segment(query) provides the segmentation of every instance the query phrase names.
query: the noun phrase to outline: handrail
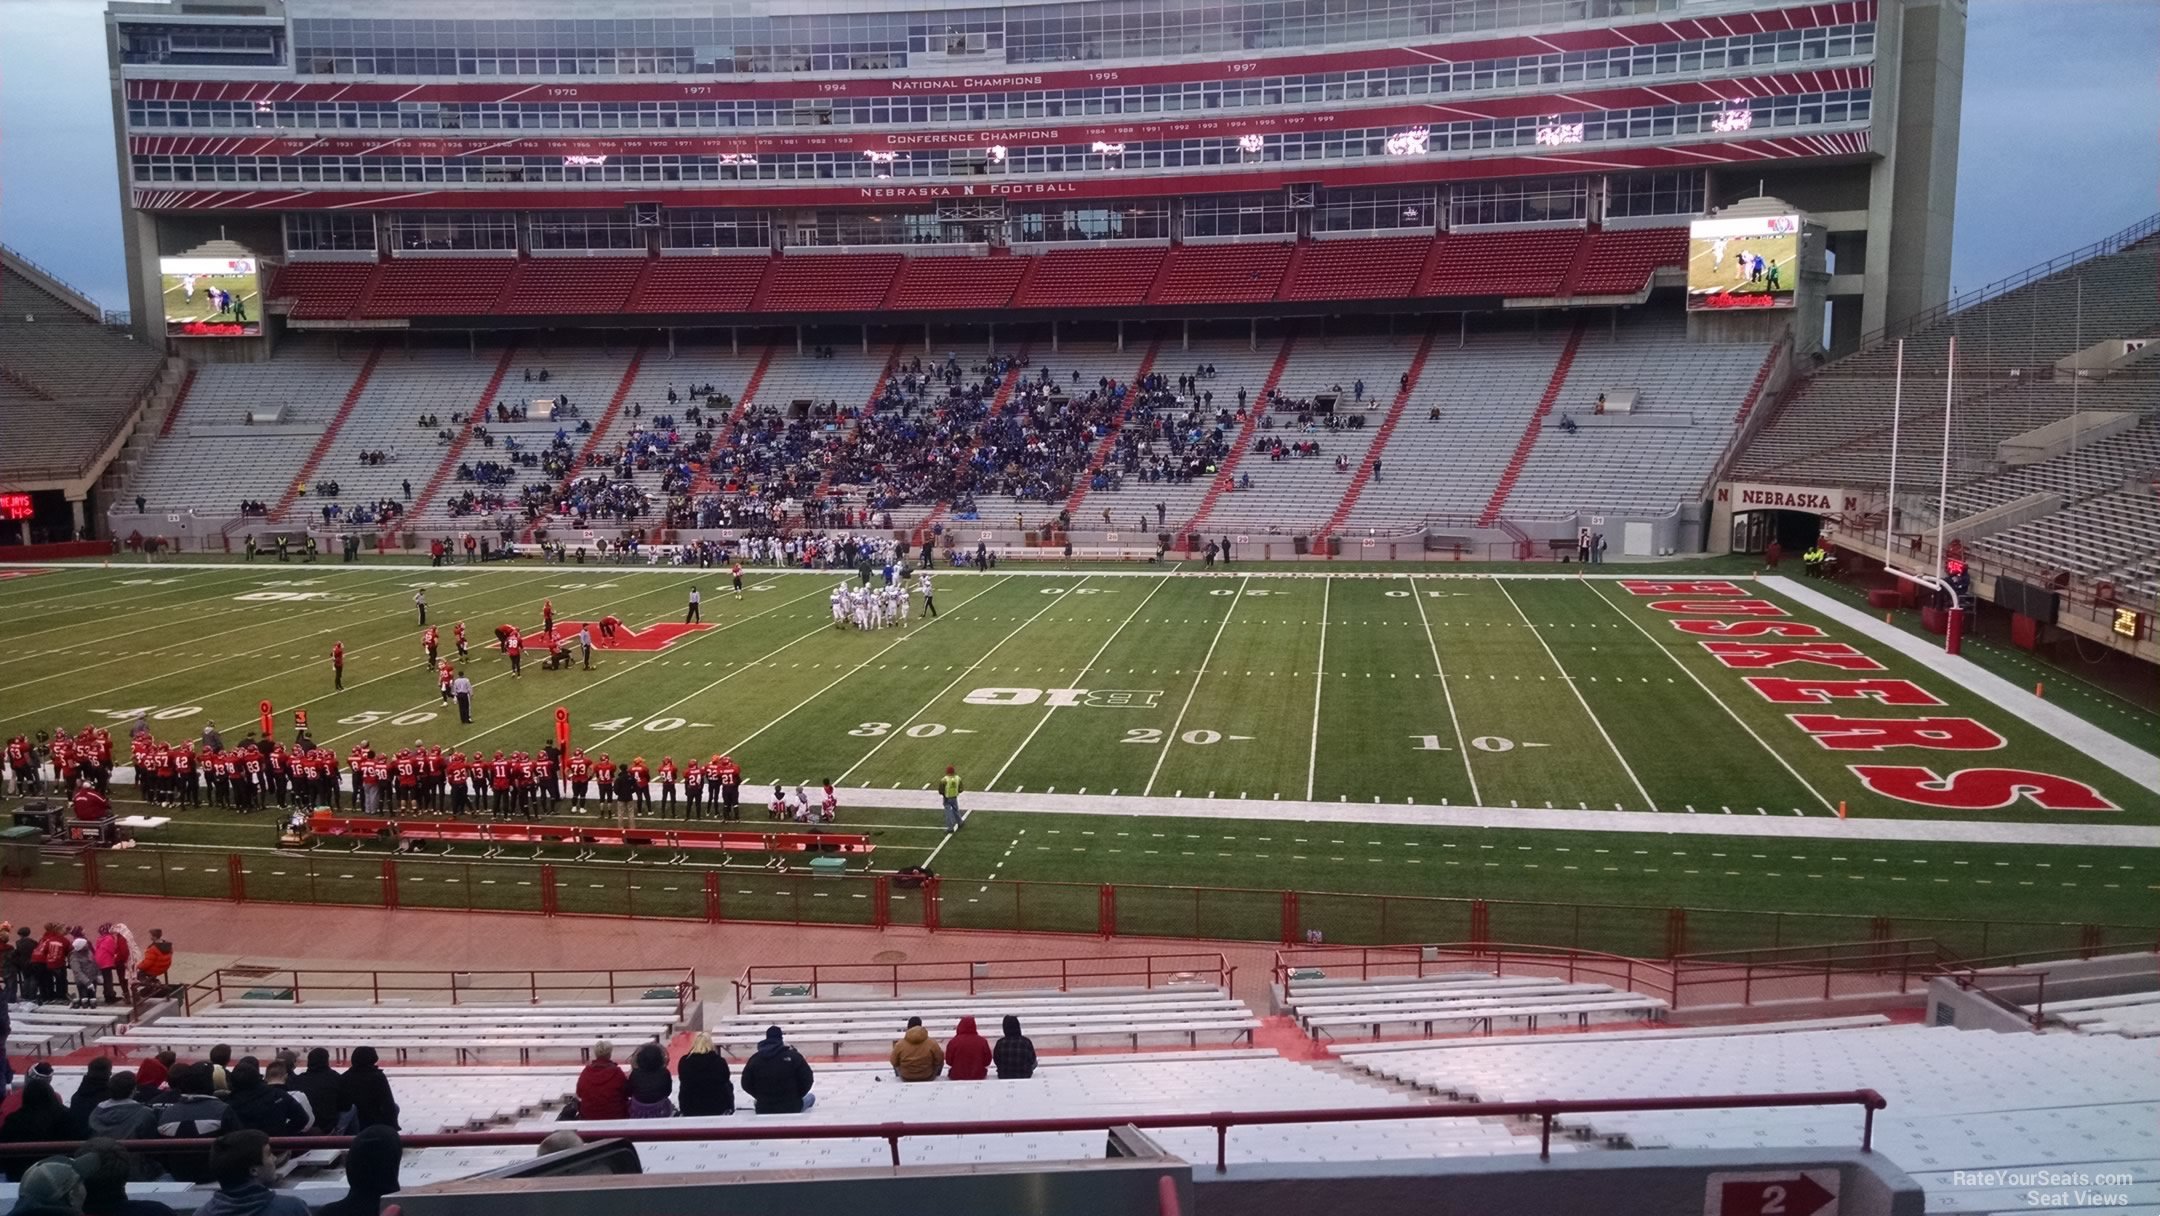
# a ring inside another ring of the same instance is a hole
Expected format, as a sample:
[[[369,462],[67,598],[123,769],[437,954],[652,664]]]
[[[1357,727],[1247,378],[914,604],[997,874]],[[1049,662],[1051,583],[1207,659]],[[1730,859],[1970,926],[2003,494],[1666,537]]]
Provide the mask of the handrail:
[[[810,998],[816,998],[822,985],[847,984],[888,988],[894,998],[902,997],[901,984],[951,984],[965,982],[967,996],[982,995],[982,985],[1056,979],[1058,991],[1068,991],[1076,981],[1100,981],[1139,977],[1148,989],[1156,988],[1158,976],[1167,981],[1186,975],[1213,975],[1218,986],[1229,989],[1235,970],[1220,952],[1195,951],[1178,953],[979,960],[926,960],[879,963],[752,964],[733,982],[737,1012],[741,1011],[745,995],[762,986],[808,983]],[[950,974],[903,975],[903,970],[950,970]],[[991,973],[975,974],[978,965],[993,969]]]
[[[1945,976],[1963,990],[1973,992],[2008,1012],[2028,1017],[2034,1032],[2042,1029],[2045,1016],[2045,986],[2049,973],[2045,971],[1984,971],[1969,967],[1959,971],[1948,972]],[[1983,977],[1992,980],[2029,980],[2034,983],[2035,997],[2030,1006],[2023,1006],[1991,991],[1981,982]]]
[[[1423,978],[1429,965],[1437,975],[1465,963],[1487,963],[1502,975],[1511,954],[1520,962],[1540,963],[1549,968],[1564,962],[1570,982],[1579,974],[1618,976],[1633,990],[1641,980],[1671,1000],[1676,994],[1678,982],[1677,968],[1650,960],[1588,949],[1508,943],[1469,942],[1381,946],[1294,946],[1277,949],[1270,973],[1275,983],[1287,989],[1290,969],[1301,966],[1328,966],[1327,955],[1355,961],[1361,979],[1372,979],[1374,968],[1415,967],[1415,978]],[[1426,959],[1426,950],[1436,951],[1437,957]]]
[[[665,1124],[607,1133],[607,1138],[632,1143],[735,1142],[769,1140],[881,1139],[888,1143],[893,1167],[902,1165],[899,1145],[902,1138],[1105,1131],[1122,1126],[1150,1129],[1205,1127],[1216,1131],[1216,1172],[1227,1171],[1227,1132],[1234,1127],[1403,1120],[1414,1122],[1442,1119],[1536,1118],[1541,1121],[1540,1160],[1549,1160],[1554,1121],[1567,1115],[1859,1105],[1864,1113],[1860,1150],[1871,1153],[1874,1116],[1889,1104],[1877,1090],[1862,1088],[1851,1090],[1606,1099],[1575,1099],[1190,1114],[1110,1114],[1036,1119],[888,1122],[855,1124],[674,1127]],[[404,1149],[537,1146],[554,1128],[520,1130],[400,1135]],[[348,1136],[271,1137],[270,1146],[280,1152],[348,1149],[356,1139]],[[123,1149],[162,1156],[187,1148],[208,1152],[214,1139],[125,1140]],[[0,1157],[34,1157],[73,1152],[78,1141],[45,1141],[0,1145]]]
[[[2155,213],[2091,244],[2031,266],[2004,278],[1862,335],[1848,358],[1899,336],[1909,335],[1950,315],[1970,308],[2080,262],[2115,253],[2160,230],[2160,213]]]
[[[323,993],[365,994],[370,1003],[380,1004],[386,992],[395,995],[447,994],[451,1005],[471,1002],[474,993],[519,993],[529,1005],[541,1005],[543,993],[585,991],[605,987],[611,1004],[619,991],[669,987],[676,991],[676,1021],[681,1022],[698,996],[696,971],[667,968],[447,969],[275,968],[265,970],[221,967],[180,990],[183,1014],[191,1015],[197,1002],[225,1002],[228,986],[242,991],[258,988],[290,988],[292,1003],[297,1006],[311,993],[320,1001]],[[494,977],[509,977],[514,983],[475,982]],[[430,984],[401,982],[426,977],[443,980]],[[364,981],[340,982],[343,977],[365,977]]]

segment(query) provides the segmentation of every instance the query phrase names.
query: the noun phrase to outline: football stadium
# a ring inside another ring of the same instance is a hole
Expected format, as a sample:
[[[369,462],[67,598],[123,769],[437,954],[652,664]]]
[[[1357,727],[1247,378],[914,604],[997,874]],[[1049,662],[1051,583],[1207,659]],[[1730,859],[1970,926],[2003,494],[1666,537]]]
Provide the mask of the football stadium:
[[[670,1211],[1598,1213],[1900,1216],[2055,1211],[2160,1213],[2160,372],[2160,218],[2030,247],[2029,268],[1971,291],[1951,287],[1968,14],[1963,0],[1068,1],[970,8],[832,3],[112,0],[104,9],[127,299],[100,302],[27,254],[0,246],[0,738],[8,820],[0,827],[1,1195],[28,1213],[599,1213]]]

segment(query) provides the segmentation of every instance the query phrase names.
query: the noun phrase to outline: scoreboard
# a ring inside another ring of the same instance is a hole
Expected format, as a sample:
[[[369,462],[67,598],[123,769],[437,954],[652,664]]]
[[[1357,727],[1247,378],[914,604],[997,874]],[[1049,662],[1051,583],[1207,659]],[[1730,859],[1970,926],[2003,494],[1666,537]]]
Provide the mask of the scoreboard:
[[[0,520],[10,521],[27,520],[34,516],[31,494],[19,492],[0,493]]]

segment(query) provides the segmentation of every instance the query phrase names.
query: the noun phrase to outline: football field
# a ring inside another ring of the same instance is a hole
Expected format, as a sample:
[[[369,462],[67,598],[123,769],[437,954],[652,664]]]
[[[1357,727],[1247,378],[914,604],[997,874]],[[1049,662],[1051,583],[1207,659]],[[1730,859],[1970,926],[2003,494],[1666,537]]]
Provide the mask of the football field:
[[[937,617],[872,631],[834,627],[828,599],[843,574],[752,571],[738,600],[722,572],[557,566],[402,568],[258,563],[60,568],[0,580],[11,654],[0,674],[0,737],[100,722],[120,739],[138,716],[162,739],[191,739],[213,721],[233,743],[270,701],[283,739],[301,710],[319,744],[538,750],[565,708],[578,748],[619,759],[730,755],[741,765],[751,814],[774,782],[842,787],[842,828],[874,831],[876,870],[927,860],[948,879],[1205,886],[2060,922],[2150,925],[2160,833],[2160,767],[2134,729],[2114,735],[1935,657],[1865,616],[1785,581],[1603,571],[1594,576],[1019,570],[936,576]],[[542,671],[535,648],[516,677],[492,637],[500,623],[537,635],[544,599],[560,624],[616,615],[630,627],[585,670]],[[454,621],[467,625],[475,721],[463,726],[427,668],[413,596],[423,589],[447,654]],[[231,849],[269,845],[268,824],[203,809],[144,835],[144,844]],[[967,785],[970,827],[947,843],[929,790],[950,764]],[[332,691],[332,643],[346,651],[345,690]],[[682,624],[690,588],[703,593],[702,623]]]

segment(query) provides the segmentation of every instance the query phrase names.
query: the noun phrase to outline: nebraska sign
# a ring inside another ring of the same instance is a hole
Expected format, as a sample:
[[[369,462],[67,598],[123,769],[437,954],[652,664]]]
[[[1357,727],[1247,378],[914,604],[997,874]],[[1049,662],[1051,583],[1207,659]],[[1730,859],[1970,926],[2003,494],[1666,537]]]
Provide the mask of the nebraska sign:
[[[1858,511],[1859,498],[1838,488],[1788,484],[1736,483],[1718,488],[1719,502],[1735,514],[1763,510],[1789,510],[1825,514]]]

